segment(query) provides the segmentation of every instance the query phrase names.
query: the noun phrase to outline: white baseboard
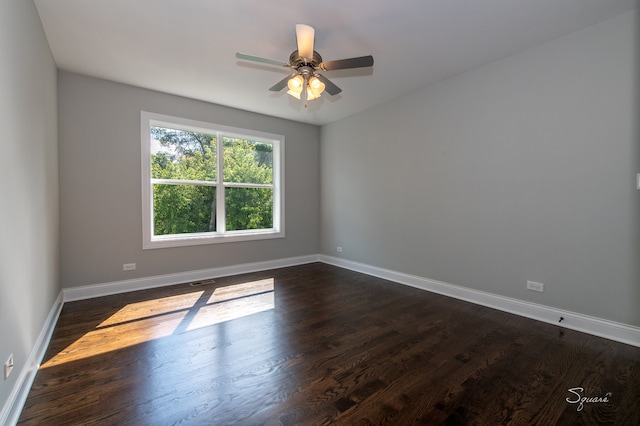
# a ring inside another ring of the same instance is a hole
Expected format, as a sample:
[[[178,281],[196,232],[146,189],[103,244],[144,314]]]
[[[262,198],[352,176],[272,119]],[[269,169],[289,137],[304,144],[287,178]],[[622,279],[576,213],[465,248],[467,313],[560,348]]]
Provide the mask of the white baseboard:
[[[319,261],[318,255],[303,256],[221,267],[177,273],[112,282],[67,288],[63,289],[64,302],[80,300],[146,289],[166,286],[225,276],[254,272],[315,262]]]
[[[15,384],[4,406],[0,412],[0,425],[15,425],[19,418],[34,380],[40,364],[44,356],[48,346],[63,305],[62,291],[58,296],[51,309],[43,327],[19,374]]]
[[[376,267],[365,264],[325,255],[319,255],[319,261],[336,266],[406,285],[514,314],[551,324],[559,325],[559,319],[563,317],[561,327],[583,332],[615,341],[635,346],[640,347],[640,328],[599,318],[497,295],[447,283]]]

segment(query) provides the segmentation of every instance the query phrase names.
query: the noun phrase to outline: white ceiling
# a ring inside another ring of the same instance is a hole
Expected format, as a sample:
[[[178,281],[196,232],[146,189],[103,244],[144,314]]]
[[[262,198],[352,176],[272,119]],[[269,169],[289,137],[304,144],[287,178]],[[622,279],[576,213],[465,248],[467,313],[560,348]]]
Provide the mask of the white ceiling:
[[[337,120],[438,81],[480,66],[636,8],[638,0],[277,0],[35,0],[48,39],[57,65],[60,69],[297,121],[321,125]],[[325,72],[326,76],[344,90],[334,97],[325,94],[307,107],[284,92],[273,93],[267,89],[286,76],[289,69],[237,60],[234,53],[239,52],[287,62],[291,52],[296,49],[295,23],[305,23],[316,28],[315,48],[327,61],[371,54],[375,60],[374,68]]]

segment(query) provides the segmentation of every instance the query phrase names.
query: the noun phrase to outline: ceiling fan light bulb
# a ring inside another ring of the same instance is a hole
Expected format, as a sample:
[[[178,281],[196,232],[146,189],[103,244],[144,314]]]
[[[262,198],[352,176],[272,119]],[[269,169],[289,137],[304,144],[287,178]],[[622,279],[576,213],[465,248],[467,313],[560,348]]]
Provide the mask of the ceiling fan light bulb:
[[[307,100],[315,100],[321,96],[320,93],[313,93],[313,92],[309,87],[307,90]]]
[[[311,93],[313,93],[314,97],[318,97],[322,94],[325,89],[325,85],[320,79],[316,77],[312,77],[309,81],[309,89]]]
[[[303,77],[299,75],[296,75],[288,81],[287,85],[290,90],[299,94],[302,90],[302,88],[304,81]]]

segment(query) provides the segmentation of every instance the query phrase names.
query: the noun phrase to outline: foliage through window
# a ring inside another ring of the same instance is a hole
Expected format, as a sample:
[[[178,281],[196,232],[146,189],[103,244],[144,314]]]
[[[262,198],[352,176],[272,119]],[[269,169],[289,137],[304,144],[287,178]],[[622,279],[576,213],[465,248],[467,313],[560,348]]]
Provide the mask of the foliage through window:
[[[149,248],[266,238],[282,237],[282,180],[283,137],[279,136],[142,112],[143,163],[143,201],[144,247]]]

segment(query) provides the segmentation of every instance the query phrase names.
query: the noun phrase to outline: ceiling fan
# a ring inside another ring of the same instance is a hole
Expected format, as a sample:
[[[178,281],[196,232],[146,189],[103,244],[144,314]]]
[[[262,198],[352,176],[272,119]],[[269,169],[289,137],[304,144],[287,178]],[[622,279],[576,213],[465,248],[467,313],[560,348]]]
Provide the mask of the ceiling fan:
[[[319,53],[314,50],[314,37],[315,31],[313,27],[303,24],[296,24],[297,49],[292,52],[287,63],[237,52],[235,58],[291,68],[294,72],[274,85],[268,90],[276,92],[288,87],[288,94],[298,99],[302,99],[306,108],[308,100],[316,100],[325,90],[330,95],[336,95],[343,90],[317,71],[330,71],[355,68],[372,67],[374,61],[371,55],[331,61],[324,61]]]

